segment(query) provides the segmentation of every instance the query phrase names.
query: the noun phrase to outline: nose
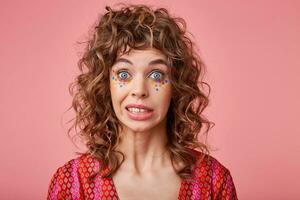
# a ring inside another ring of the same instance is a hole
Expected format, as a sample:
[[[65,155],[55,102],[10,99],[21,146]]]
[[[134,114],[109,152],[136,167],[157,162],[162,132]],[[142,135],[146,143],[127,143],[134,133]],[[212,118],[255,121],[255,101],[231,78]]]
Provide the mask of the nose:
[[[144,98],[148,96],[148,90],[146,82],[143,78],[137,78],[133,83],[131,92],[131,96],[140,98]]]

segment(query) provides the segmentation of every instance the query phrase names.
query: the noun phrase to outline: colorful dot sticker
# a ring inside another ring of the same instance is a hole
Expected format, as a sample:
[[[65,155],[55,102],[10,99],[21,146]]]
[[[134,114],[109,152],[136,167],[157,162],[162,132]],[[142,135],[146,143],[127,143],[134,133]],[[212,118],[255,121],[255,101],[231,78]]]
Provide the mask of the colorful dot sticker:
[[[165,80],[161,82],[158,82],[153,80],[149,83],[152,83],[150,84],[155,90],[156,91],[158,92],[160,90],[158,89],[162,87],[169,82],[167,81],[169,80]]]
[[[154,89],[156,92],[160,91],[160,88],[167,84],[169,81],[167,79],[162,81],[163,82],[156,81],[152,79],[151,78],[150,85],[153,89],[154,87]],[[115,83],[119,85],[119,88],[123,88],[123,86],[124,86],[131,83],[132,82],[123,82],[118,80],[115,74],[115,70],[112,70],[113,74],[111,78]]]
[[[112,80],[116,82],[119,86],[119,88],[123,88],[121,87],[125,86],[126,83],[118,81],[116,77],[114,76],[116,75],[112,75]],[[112,72],[114,73],[116,71],[113,70]]]

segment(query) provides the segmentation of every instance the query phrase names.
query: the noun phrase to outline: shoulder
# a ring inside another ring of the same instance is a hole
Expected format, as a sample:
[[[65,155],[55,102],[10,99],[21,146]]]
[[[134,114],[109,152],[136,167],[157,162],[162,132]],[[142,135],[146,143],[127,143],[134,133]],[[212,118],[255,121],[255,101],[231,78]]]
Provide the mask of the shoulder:
[[[94,158],[90,155],[86,154],[83,154],[74,159],[70,160],[56,170],[51,179],[48,190],[48,199],[67,199],[76,196],[80,199],[81,194],[81,185],[85,180],[99,169],[99,162]]]
[[[82,155],[70,160],[63,165],[58,168],[55,173],[54,176],[64,176],[66,177],[78,175],[81,176],[85,174],[90,175],[94,172],[99,168],[99,162],[95,158],[88,154],[82,154]]]
[[[229,171],[224,165],[211,155],[205,154],[196,150],[191,150],[192,154],[195,156],[196,160],[195,166],[195,170],[200,169],[204,170],[205,171],[209,171],[222,175],[228,173]]]
[[[192,152],[196,158],[196,163],[193,169],[193,174],[194,180],[196,180],[199,184],[204,186],[209,194],[215,198],[212,199],[229,199],[237,199],[236,194],[236,190],[234,184],[233,179],[229,170],[214,157],[192,149]]]

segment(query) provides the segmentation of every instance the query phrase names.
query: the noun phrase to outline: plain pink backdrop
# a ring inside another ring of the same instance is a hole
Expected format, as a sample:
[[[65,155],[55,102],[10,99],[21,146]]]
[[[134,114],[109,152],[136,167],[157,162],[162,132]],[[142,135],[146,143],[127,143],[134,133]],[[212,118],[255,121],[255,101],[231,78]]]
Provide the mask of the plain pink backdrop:
[[[188,24],[188,28],[193,35],[208,68],[207,80],[212,87],[211,102],[206,112],[208,118],[217,124],[210,133],[208,142],[217,150],[211,153],[224,165],[230,169],[240,199],[248,200],[283,199],[293,200],[300,197],[299,169],[300,135],[299,121],[300,109],[299,93],[300,55],[300,1],[273,1],[269,0],[241,1],[236,0],[228,1],[177,1],[171,0],[149,1],[129,1],[133,3],[147,3],[157,6],[167,7],[173,15],[183,17]],[[83,41],[89,29],[106,5],[114,5],[117,1],[84,0],[70,1],[40,1],[36,0],[20,1],[13,1],[0,2],[1,35],[0,40],[0,64],[1,68],[0,79],[1,96],[0,101],[1,136],[0,147],[1,156],[0,173],[0,199],[45,199],[50,179],[57,168],[75,156],[76,149],[67,137],[67,127],[64,123],[72,116],[72,112],[64,113],[72,102],[68,90],[68,85],[74,78],[78,71],[76,65],[81,47],[76,44],[77,41]]]

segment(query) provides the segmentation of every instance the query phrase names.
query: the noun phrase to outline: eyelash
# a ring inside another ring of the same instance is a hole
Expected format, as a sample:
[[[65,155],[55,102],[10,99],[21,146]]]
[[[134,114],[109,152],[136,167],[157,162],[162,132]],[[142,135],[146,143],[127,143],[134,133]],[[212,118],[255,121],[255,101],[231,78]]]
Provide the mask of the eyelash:
[[[155,82],[159,82],[163,81],[165,75],[166,74],[158,70],[155,70],[151,72],[149,76],[150,76],[155,73],[159,73],[161,76],[162,77],[158,80],[156,80],[154,79]],[[124,70],[120,70],[116,72],[118,80],[121,81],[125,82],[127,80],[120,78],[120,74],[124,72],[127,72],[125,73],[129,74],[129,72]]]

